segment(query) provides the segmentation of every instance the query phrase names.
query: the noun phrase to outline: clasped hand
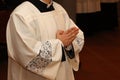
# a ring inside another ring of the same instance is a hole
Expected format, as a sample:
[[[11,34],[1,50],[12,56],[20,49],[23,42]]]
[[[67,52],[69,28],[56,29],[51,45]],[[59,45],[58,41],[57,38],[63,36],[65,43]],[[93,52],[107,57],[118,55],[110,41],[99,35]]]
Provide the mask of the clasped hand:
[[[77,34],[79,33],[79,29],[75,27],[73,27],[65,31],[61,30],[58,30],[56,36],[57,39],[61,40],[64,46],[65,47],[70,46],[68,45],[72,44],[73,40],[75,39]]]

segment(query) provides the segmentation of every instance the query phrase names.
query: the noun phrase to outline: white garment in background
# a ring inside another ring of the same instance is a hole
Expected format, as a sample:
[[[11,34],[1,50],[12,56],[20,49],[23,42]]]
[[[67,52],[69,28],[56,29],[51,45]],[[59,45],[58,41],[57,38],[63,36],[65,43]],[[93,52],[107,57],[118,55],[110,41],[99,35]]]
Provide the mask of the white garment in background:
[[[77,8],[76,6],[77,10],[77,13],[88,13],[97,12],[101,10],[101,3],[110,3],[119,2],[120,0],[77,0]]]
[[[87,13],[96,12],[101,10],[100,5],[100,0],[77,0],[77,13]]]
[[[64,8],[55,2],[53,2],[53,7],[54,5],[55,10],[47,12],[40,12],[34,5],[27,1],[20,5],[14,10],[10,16],[7,26],[7,37],[8,57],[8,80],[74,80],[74,77],[73,70],[77,71],[79,68],[79,54],[83,46],[84,42],[84,36],[82,31],[80,30],[79,29],[79,33],[76,38],[73,42],[73,45],[75,53],[75,57],[74,59],[70,59],[66,54],[66,61],[62,62],[61,63],[62,55],[62,46],[61,48],[62,43],[60,40],[56,39],[56,33],[58,29],[65,30],[69,29],[68,28],[76,26],[77,27],[74,23],[69,17]]]

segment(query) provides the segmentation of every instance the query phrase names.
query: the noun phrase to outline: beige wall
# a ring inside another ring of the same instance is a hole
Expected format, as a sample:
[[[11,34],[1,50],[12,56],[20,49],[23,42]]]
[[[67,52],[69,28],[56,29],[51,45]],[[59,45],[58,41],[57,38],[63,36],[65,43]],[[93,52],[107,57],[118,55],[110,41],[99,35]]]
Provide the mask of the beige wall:
[[[62,5],[66,10],[71,18],[75,21],[76,19],[75,20],[76,16],[76,0],[53,0],[56,1]]]

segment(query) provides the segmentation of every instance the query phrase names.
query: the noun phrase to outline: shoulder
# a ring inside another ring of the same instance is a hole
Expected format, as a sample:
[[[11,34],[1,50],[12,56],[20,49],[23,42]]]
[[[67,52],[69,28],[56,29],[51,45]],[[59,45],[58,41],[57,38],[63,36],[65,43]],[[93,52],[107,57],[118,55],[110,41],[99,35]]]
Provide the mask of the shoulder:
[[[54,1],[53,2],[53,6],[63,8],[62,5],[61,5],[58,3]]]
[[[35,14],[34,12],[37,12],[35,11],[36,9],[35,10],[36,7],[28,1],[26,1],[24,2],[19,5],[12,11],[11,16],[12,16],[16,15],[25,17],[26,15],[26,17],[30,15]]]
[[[53,5],[57,12],[58,12],[63,15],[65,19],[69,19],[70,18],[67,12],[63,6],[56,2],[53,2]]]
[[[64,13],[68,13],[67,12],[63,6],[58,3],[54,1],[53,4],[54,8],[59,11]]]

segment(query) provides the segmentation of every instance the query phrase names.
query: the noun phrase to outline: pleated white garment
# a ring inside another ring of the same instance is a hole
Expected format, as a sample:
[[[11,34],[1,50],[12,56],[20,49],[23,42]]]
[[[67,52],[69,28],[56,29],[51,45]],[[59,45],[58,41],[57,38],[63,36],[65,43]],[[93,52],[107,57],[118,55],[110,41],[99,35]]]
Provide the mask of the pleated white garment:
[[[77,27],[72,20],[71,20],[66,12],[62,6],[55,2],[53,2],[53,7],[54,5],[55,10],[47,12],[41,12],[31,3],[27,1],[20,5],[14,10],[10,16],[7,26],[6,36],[7,36],[8,57],[8,80],[74,80],[74,77],[73,70],[77,71],[79,68],[79,64],[80,60],[79,58],[79,54],[82,49],[84,42],[84,36],[82,31],[80,30],[79,29],[79,33],[76,38],[73,42],[74,51],[75,57],[72,59],[70,59],[65,53],[66,61],[61,62],[62,56],[62,46],[61,48],[62,43],[60,40],[56,39],[56,33],[58,30],[59,29],[64,30],[64,31],[72,27]]]

